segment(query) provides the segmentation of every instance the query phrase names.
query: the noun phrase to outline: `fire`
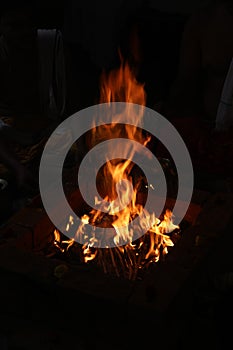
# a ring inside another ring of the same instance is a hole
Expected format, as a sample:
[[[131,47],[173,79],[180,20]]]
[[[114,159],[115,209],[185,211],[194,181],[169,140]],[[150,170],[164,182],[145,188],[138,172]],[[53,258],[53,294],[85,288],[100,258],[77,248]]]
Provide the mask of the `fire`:
[[[92,261],[97,265],[101,267],[104,273],[113,274],[132,280],[137,278],[139,271],[144,270],[149,267],[152,263],[157,263],[160,259],[165,257],[168,253],[170,248],[174,246],[173,237],[172,238],[173,233],[179,230],[179,226],[173,223],[173,216],[171,210],[166,210],[162,220],[160,220],[153,215],[146,215],[144,219],[147,226],[151,226],[148,233],[135,242],[132,242],[132,236],[129,240],[129,243],[123,246],[118,245],[122,234],[128,235],[128,231],[118,233],[117,226],[115,227],[116,231],[115,242],[117,247],[105,249],[95,248],[92,245],[96,238],[94,236],[83,244],[80,249],[78,249],[80,262],[89,263]],[[73,240],[63,240],[57,229],[54,232],[54,245],[63,253],[68,252],[68,249],[74,245],[81,246]],[[85,224],[86,226],[91,218],[85,214],[82,218],[82,223],[78,229],[79,235],[79,239],[83,238],[83,242],[88,239],[88,235],[85,235]],[[67,248],[61,248],[65,246]]]
[[[121,64],[119,69],[113,70],[107,75],[104,71],[101,78],[100,99],[100,103],[113,102],[126,102],[133,103],[144,106],[146,105],[146,95],[144,85],[138,82],[134,74],[127,61],[124,62],[121,56]]]
[[[133,125],[124,125],[124,129],[120,123],[121,115],[116,114],[113,119],[109,120],[109,124],[96,128],[94,124],[91,137],[87,141],[90,148],[97,144],[98,142],[109,139],[123,137],[140,142],[145,145],[150,141],[150,137],[145,137],[138,128],[141,126],[144,112],[144,107],[146,104],[146,95],[144,87],[144,84],[138,82],[135,77],[133,72],[128,63],[123,61],[123,58],[120,68],[110,71],[110,73],[103,72],[100,81],[100,103],[121,102],[129,102],[127,109],[124,113],[127,113],[128,119]],[[126,156],[128,156],[129,150],[126,150]],[[138,108],[134,107],[138,104]]]
[[[173,216],[171,211],[167,210],[161,220],[156,217],[155,213],[144,212],[142,204],[137,203],[137,196],[140,185],[140,180],[135,184],[132,175],[133,164],[132,159],[134,154],[137,150],[137,142],[134,147],[130,146],[124,149],[124,157],[119,159],[107,159],[105,164],[100,171],[99,192],[103,198],[94,198],[99,210],[93,210],[82,217],[79,227],[73,240],[63,241],[56,230],[54,231],[55,244],[60,247],[65,241],[69,248],[76,238],[82,245],[80,252],[81,260],[87,262],[94,261],[103,268],[104,272],[114,273],[118,276],[123,275],[130,279],[135,279],[139,270],[150,262],[157,262],[168,253],[170,247],[174,245],[171,233],[180,228],[173,223]],[[104,72],[101,77],[100,103],[121,102],[129,102],[126,112],[133,124],[120,124],[120,116],[118,112],[109,123],[97,127],[93,125],[92,133],[87,137],[87,143],[90,149],[100,142],[114,138],[125,138],[137,141],[145,147],[151,138],[142,132],[142,120],[146,103],[146,96],[143,84],[139,83],[128,63],[123,61],[119,68],[112,71],[108,74]],[[115,247],[106,249],[94,248],[94,243],[102,237],[95,237],[95,225],[102,223],[106,224],[107,219],[107,224],[115,229],[115,236],[111,238],[115,242]],[[142,213],[140,223],[141,227],[146,228],[147,233],[141,238],[134,241],[134,234],[128,225],[134,218]],[[93,224],[93,229],[90,234],[86,228],[88,224]],[[70,218],[67,227],[67,232],[73,223],[73,218]]]

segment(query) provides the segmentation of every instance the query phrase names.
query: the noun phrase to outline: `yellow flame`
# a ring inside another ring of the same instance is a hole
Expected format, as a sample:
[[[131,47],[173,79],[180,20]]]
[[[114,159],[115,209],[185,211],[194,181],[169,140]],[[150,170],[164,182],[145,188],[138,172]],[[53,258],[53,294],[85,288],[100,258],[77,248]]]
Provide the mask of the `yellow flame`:
[[[60,238],[61,240],[60,235],[60,234],[58,230],[56,228],[54,231],[54,240],[59,243],[60,243]]]

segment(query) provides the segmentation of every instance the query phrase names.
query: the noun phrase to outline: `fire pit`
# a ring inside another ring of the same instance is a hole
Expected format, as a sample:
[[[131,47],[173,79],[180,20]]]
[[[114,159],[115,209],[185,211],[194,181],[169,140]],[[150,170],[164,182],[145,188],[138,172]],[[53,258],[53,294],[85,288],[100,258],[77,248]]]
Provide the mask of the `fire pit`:
[[[90,330],[85,326],[90,323],[96,335],[104,326],[111,342],[111,334],[118,330],[120,324],[124,325],[122,329],[134,335],[134,340],[127,339],[126,347],[132,344],[146,346],[150,343],[150,336],[155,328],[160,338],[155,344],[164,347],[164,339],[168,331],[172,338],[178,330],[169,320],[171,314],[182,313],[192,300],[192,289],[210,251],[222,241],[231,224],[233,215],[232,196],[221,194],[214,195],[195,191],[185,216],[178,226],[172,213],[175,201],[180,213],[187,204],[169,195],[166,199],[163,212],[159,218],[153,213],[146,213],[139,224],[147,230],[145,234],[134,240],[134,232],[124,229],[125,225],[141,214],[147,195],[146,187],[153,185],[146,182],[137,172],[132,175],[134,167],[131,156],[106,162],[99,173],[99,192],[102,199],[96,198],[100,210],[94,210],[87,205],[74,181],[72,171],[64,172],[63,179],[65,194],[70,205],[81,219],[81,223],[71,239],[69,233],[74,223],[75,217],[65,218],[67,235],[58,231],[45,212],[40,196],[36,197],[30,204],[11,217],[2,229],[0,245],[0,267],[31,279],[59,300],[56,311],[68,320],[74,315],[78,315],[77,325],[88,338]],[[127,64],[103,79],[100,102],[105,102],[121,100],[134,102],[140,105],[145,105],[145,96],[143,86],[137,83],[128,66]],[[93,127],[93,132],[87,135],[87,144],[92,147],[99,142],[122,133],[130,139],[136,140],[146,147],[151,137],[140,132],[140,128],[118,126],[110,124],[99,128]],[[116,230],[111,237],[105,237],[104,248],[95,244],[103,238],[96,235],[94,227],[112,227]],[[127,181],[131,183],[133,187],[123,186],[124,190],[118,191],[118,203],[116,199],[116,183]],[[106,202],[115,203],[108,208],[107,213],[102,210]],[[138,340],[137,331],[138,326],[143,336]],[[90,233],[86,228],[91,223],[94,229]],[[166,340],[167,349],[173,345],[172,341]],[[80,305],[85,305],[85,313],[80,310]],[[57,210],[62,213],[60,209],[61,203],[57,203]],[[155,195],[154,202],[159,201],[159,197]],[[131,187],[130,197],[128,191]]]
[[[149,239],[146,254],[139,259],[140,247],[135,244],[134,250],[127,257],[127,249],[131,249],[129,244],[122,253],[123,247],[112,248],[103,253],[104,249],[86,251],[87,246],[68,240],[57,232],[43,208],[39,197],[35,198],[30,205],[21,210],[10,219],[2,230],[1,249],[2,247],[1,264],[10,264],[10,269],[20,269],[17,260],[17,253],[20,257],[26,253],[31,260],[30,268],[26,266],[26,271],[20,271],[27,273],[28,269],[32,269],[37,260],[41,261],[41,270],[35,273],[38,277],[45,272],[54,281],[55,276],[57,285],[62,285],[79,290],[83,290],[87,293],[98,293],[94,281],[87,277],[89,273],[99,275],[98,285],[102,286],[101,293],[105,294],[107,286],[113,284],[129,286],[134,285],[143,286],[144,290],[141,300],[146,303],[151,301],[152,295],[147,294],[147,287],[153,285],[160,289],[165,287],[161,281],[168,278],[168,282],[172,284],[173,280],[169,282],[170,274],[169,270],[180,272],[174,275],[177,279],[181,272],[184,279],[196,268],[211,247],[215,240],[222,239],[221,235],[229,223],[232,216],[231,209],[226,214],[225,207],[231,198],[221,194],[214,196],[207,193],[194,192],[193,201],[190,205],[185,217],[178,230],[176,228],[173,232],[174,237],[165,235],[165,239],[171,240],[174,246],[168,246],[169,251],[160,260],[158,255],[150,254],[151,243],[150,234],[146,235]],[[222,211],[225,218],[224,224],[208,228],[208,217]],[[158,297],[156,292],[156,307],[160,308],[167,307],[172,299],[165,298],[162,303],[160,299],[164,297],[164,292]],[[70,193],[70,202],[77,202],[83,212],[83,207],[79,190]],[[166,204],[167,208],[172,207],[174,200],[169,198]],[[175,296],[177,292],[168,287],[166,292]],[[112,297],[119,292],[115,289],[105,297]],[[16,257],[11,261],[6,255],[13,256],[16,252]],[[177,289],[181,287],[177,280],[175,284]],[[126,257],[126,261],[122,263],[123,256]],[[218,208],[215,207],[215,203],[219,203]],[[144,245],[145,236],[141,241]],[[131,265],[128,266],[130,259],[132,259]],[[133,261],[133,257],[139,260]],[[100,264],[106,264],[105,268]],[[184,203],[180,203],[181,208]],[[166,273],[161,272],[165,269]],[[140,274],[138,270],[142,270]]]
[[[44,211],[39,197],[11,218],[2,230],[0,249],[0,268],[27,277],[59,302],[57,319],[64,313],[66,322],[80,313],[80,305],[86,305],[86,314],[82,313],[83,327],[78,323],[82,332],[88,337],[85,325],[93,325],[99,330],[100,324],[109,331],[110,324],[115,328],[120,321],[132,333],[139,324],[142,334],[146,334],[155,328],[164,336],[164,328],[172,335],[174,342],[178,334],[176,317],[182,317],[186,309],[192,302],[194,288],[210,254],[226,238],[232,222],[233,212],[231,205],[233,198],[222,194],[211,195],[194,191],[193,200],[180,227],[180,237],[164,258],[156,262],[152,259],[147,267],[144,266],[144,273],[138,273],[137,269],[133,270],[131,278],[129,276],[130,268],[118,276],[112,261],[111,253],[104,258],[106,262],[110,262],[109,270],[105,272],[99,260],[82,261],[77,253],[83,254],[83,246],[74,244],[68,248],[69,244],[61,241],[54,233],[54,227]],[[70,192],[70,202],[80,203],[81,210],[80,192],[76,190]],[[174,199],[167,199],[167,208],[173,204]],[[142,345],[151,342],[143,337]],[[211,220],[220,216],[222,220]],[[174,323],[170,323],[170,318],[175,319]],[[117,265],[118,272],[122,266]],[[171,345],[168,339],[167,346]]]

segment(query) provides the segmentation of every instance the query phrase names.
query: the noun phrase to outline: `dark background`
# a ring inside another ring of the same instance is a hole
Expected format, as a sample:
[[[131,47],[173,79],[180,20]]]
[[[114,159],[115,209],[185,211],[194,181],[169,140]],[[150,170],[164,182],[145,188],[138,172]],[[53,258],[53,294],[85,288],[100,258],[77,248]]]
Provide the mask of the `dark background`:
[[[66,112],[67,117],[74,112],[98,102],[99,86],[99,78],[103,69],[110,70],[120,64],[117,50],[120,46],[123,56],[135,63],[135,58],[132,54],[131,47],[131,30],[136,26],[138,30],[140,61],[137,79],[144,83],[147,96],[147,106],[157,108],[167,97],[178,70],[181,37],[186,23],[192,13],[203,6],[207,1],[164,0],[138,1],[90,1],[82,2],[54,0],[37,0],[31,4],[35,11],[35,26],[40,29],[59,29],[63,35],[67,62],[68,91],[69,97]],[[37,304],[36,311],[40,315],[40,302],[49,307],[53,301],[53,290],[48,291],[40,288],[40,283],[23,278],[19,275],[0,270],[3,283],[1,287],[0,302],[10,304],[10,298],[20,306],[24,300],[26,312],[24,316],[23,304],[20,316],[15,314],[15,310],[9,307],[2,316],[2,326],[5,318],[7,326],[12,323],[12,328],[4,325],[0,330],[0,350],[24,350],[81,349],[85,350],[94,349],[100,350],[110,348],[117,349],[114,343],[114,338],[119,331],[127,334],[127,330],[123,329],[113,330],[112,337],[113,341],[110,345],[104,340],[104,330],[96,343],[93,336],[87,330],[85,334],[79,333],[75,325],[77,320],[83,320],[80,304],[80,314],[75,315],[74,323],[70,320],[71,326],[56,329],[56,324],[60,321],[46,319],[46,323],[34,321],[34,309],[30,309],[35,300]],[[188,318],[192,326],[185,325],[185,321],[175,317],[176,322],[181,322],[185,330],[189,330],[189,335],[183,334],[184,330],[179,328],[179,323],[176,328],[179,334],[174,349],[196,349],[203,335],[205,347],[220,350],[233,348],[226,345],[231,335],[231,324],[226,320],[232,310],[231,289],[223,290],[228,281],[232,289],[232,280],[226,281],[220,278],[222,290],[218,295],[217,303],[214,295],[213,281],[205,281],[205,270],[203,276],[204,291],[200,287],[192,312]],[[12,1],[0,5],[0,13],[6,9],[20,7],[20,1]],[[156,337],[160,336],[153,331],[147,336],[152,338],[152,346],[156,348]],[[36,177],[38,170],[38,162],[34,162],[32,166]],[[208,179],[199,185],[201,189],[207,189]],[[33,132],[41,127],[31,117],[34,128]],[[217,254],[223,253],[226,242],[222,242],[221,253],[217,249]],[[72,307],[73,300],[67,300],[67,309]],[[56,302],[55,309],[59,308],[59,296],[56,295]],[[232,266],[228,266],[224,272],[232,271]],[[1,201],[2,209],[6,204],[5,199]],[[91,325],[91,316],[85,318]],[[22,129],[26,128],[29,124],[22,124]],[[68,348],[65,341],[70,338]],[[26,203],[17,201],[18,206]],[[22,119],[17,116],[19,125]],[[213,195],[217,187],[213,187]],[[134,334],[136,339],[138,330]],[[225,278],[232,279],[231,275]]]
[[[179,52],[179,46],[184,25],[191,14],[207,2],[203,0],[195,1],[155,1],[118,1],[114,2],[102,1],[97,3],[92,1],[94,9],[90,10],[89,2],[85,3],[76,2],[75,6],[71,4],[71,1],[49,1],[37,1],[38,14],[38,27],[45,28],[59,28],[64,34],[67,40],[75,40],[75,32],[77,33],[78,41],[84,41],[87,49],[90,50],[98,69],[105,69],[115,64],[114,57],[116,58],[116,48],[121,47],[124,52],[125,56],[129,55],[129,38],[131,27],[137,23],[139,30],[139,38],[142,45],[140,49],[143,54],[143,61],[138,79],[146,83],[145,88],[147,92],[147,102],[148,106],[152,106],[166,95],[177,72],[177,68]],[[88,17],[87,8],[91,16],[93,12],[97,14],[94,21]],[[73,19],[69,7],[78,9],[73,12]],[[89,33],[87,37],[83,31]],[[91,36],[95,31],[95,37]],[[112,26],[109,31],[108,25]],[[112,20],[105,20],[109,17]],[[70,34],[73,29],[73,34]]]

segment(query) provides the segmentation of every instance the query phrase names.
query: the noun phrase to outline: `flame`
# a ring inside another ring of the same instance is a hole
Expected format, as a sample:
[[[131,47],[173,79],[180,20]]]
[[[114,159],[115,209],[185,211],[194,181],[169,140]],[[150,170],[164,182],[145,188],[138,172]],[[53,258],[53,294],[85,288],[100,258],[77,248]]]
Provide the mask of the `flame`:
[[[101,178],[99,192],[102,198],[95,198],[95,203],[98,208],[83,216],[75,237],[82,245],[82,260],[87,263],[94,260],[103,268],[104,272],[114,272],[119,276],[121,270],[128,279],[135,279],[138,271],[148,262],[156,262],[168,253],[169,248],[174,245],[170,233],[180,227],[173,223],[173,215],[170,210],[166,210],[162,220],[158,219],[154,213],[147,213],[141,204],[137,203],[137,194],[140,183],[133,183],[132,172],[134,165],[132,161],[134,155],[137,150],[137,143],[129,143],[129,147],[125,147],[122,159],[106,159],[106,163],[99,172]],[[132,69],[121,57],[121,66],[109,73],[103,72],[101,77],[100,92],[100,103],[121,102],[129,102],[121,113],[117,112],[108,123],[97,127],[93,125],[92,133],[87,137],[87,145],[91,148],[100,142],[114,138],[124,137],[128,139],[135,140],[146,147],[151,137],[142,133],[142,122],[146,100],[144,85],[138,82]],[[111,225],[115,230],[114,242],[116,247],[102,250],[93,247],[96,240],[94,226],[104,220],[106,211],[112,218]],[[138,215],[140,215],[140,224],[147,233],[136,242],[133,241],[134,232],[128,228],[128,223]],[[130,122],[126,124],[120,124],[122,113],[127,113]],[[93,229],[90,236],[87,232],[86,225],[93,222]],[[54,235],[55,242],[61,244],[61,240],[56,229]],[[73,218],[70,218],[67,227],[67,231],[73,223]]]
[[[124,125],[124,129],[120,124],[121,118],[121,114],[114,115],[113,119],[109,120],[109,123],[97,128],[93,125],[92,139],[88,140],[88,144],[91,148],[98,142],[114,138],[125,137],[132,140],[136,140],[146,145],[149,141],[151,137],[144,137],[141,131],[137,128],[141,126],[144,110],[146,103],[146,95],[144,87],[144,84],[140,83],[137,81],[133,72],[128,63],[121,58],[121,64],[119,68],[111,71],[107,74],[104,70],[100,78],[100,103],[121,102],[128,102],[124,114],[127,113],[128,120],[130,125]],[[126,150],[126,160],[128,156],[129,150]]]
[[[55,229],[54,232],[54,244],[63,254],[66,251],[68,251],[70,247],[74,244],[74,240],[73,238],[69,240],[63,240],[61,239],[61,235],[57,229]],[[64,247],[65,245],[65,249]]]
[[[84,262],[87,263],[87,262],[92,260],[96,257],[97,253],[97,250],[92,251],[90,245],[86,243],[87,244],[84,244],[82,248],[83,250]]]
[[[60,243],[60,234],[56,228],[54,231],[54,241],[58,243]]]
[[[100,103],[121,102],[130,102],[125,106],[125,110],[112,116],[108,124],[98,127],[93,126],[91,139],[89,144],[91,148],[99,142],[113,138],[124,137],[128,139],[135,140],[146,146],[150,140],[149,136],[143,134],[141,129],[144,112],[144,108],[146,104],[146,97],[144,84],[138,82],[133,72],[128,63],[123,61],[122,56],[120,68],[110,71],[110,73],[103,72],[100,81]],[[109,214],[116,217],[112,225],[115,228],[116,234],[114,241],[116,245],[120,245],[122,241],[132,243],[133,232],[128,232],[128,225],[133,215],[141,214],[142,208],[136,204],[137,188],[133,187],[133,180],[130,174],[134,165],[132,161],[134,155],[137,150],[137,144],[132,145],[132,143],[124,149],[123,159],[106,159],[106,163],[102,170],[101,177],[101,187],[99,191],[103,198],[102,207],[106,201],[111,203],[108,209]],[[127,114],[129,124],[120,124],[122,113]],[[100,203],[100,211],[95,213],[94,222],[101,214],[101,200]]]
[[[144,87],[144,84],[138,82],[131,67],[130,67],[128,61],[124,62],[121,56],[121,63],[120,68],[110,71],[110,73],[103,72],[101,78],[100,99],[100,103],[113,102],[127,102],[145,106],[146,102],[146,95]]]
[[[160,252],[162,249],[162,254],[165,255],[169,252],[168,251],[167,247],[171,247],[175,245],[168,234],[169,233],[173,232],[175,229],[179,229],[179,226],[174,224],[173,221],[173,215],[171,211],[167,209],[164,215],[164,217],[162,221],[158,224],[153,226],[149,231],[150,237],[150,248],[147,254],[146,255],[146,259],[150,258],[150,257],[154,258],[156,262],[159,260],[160,256]]]

